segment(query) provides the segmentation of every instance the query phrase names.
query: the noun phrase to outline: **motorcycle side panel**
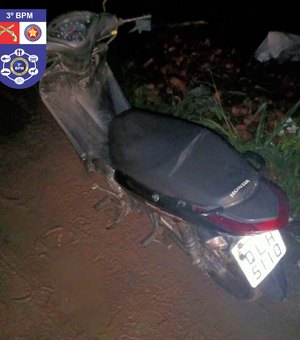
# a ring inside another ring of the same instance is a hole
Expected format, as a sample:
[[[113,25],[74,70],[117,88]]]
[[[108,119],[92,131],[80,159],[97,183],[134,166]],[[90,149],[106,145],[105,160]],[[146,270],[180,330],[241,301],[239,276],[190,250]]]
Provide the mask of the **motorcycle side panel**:
[[[40,82],[40,91],[43,102],[47,107],[74,147],[79,156],[84,160],[94,160],[99,159],[109,163],[107,142],[108,126],[113,117],[123,111],[129,108],[129,104],[122,92],[108,64],[103,62],[98,68],[92,76],[77,74],[64,69],[60,64],[55,64],[49,67]]]

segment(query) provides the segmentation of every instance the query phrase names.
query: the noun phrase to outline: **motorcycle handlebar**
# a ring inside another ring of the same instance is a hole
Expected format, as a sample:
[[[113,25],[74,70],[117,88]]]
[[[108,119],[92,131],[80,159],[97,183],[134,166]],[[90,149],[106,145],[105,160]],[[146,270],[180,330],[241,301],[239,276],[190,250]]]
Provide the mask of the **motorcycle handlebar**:
[[[49,63],[56,62],[60,62],[68,69],[74,72],[85,72],[91,66],[91,57],[96,52],[106,53],[109,43],[116,37],[119,27],[125,24],[135,22],[135,26],[130,32],[138,30],[139,32],[152,29],[150,23],[151,15],[145,15],[127,19],[117,18],[114,14],[103,12],[98,14],[87,11],[73,11],[56,17],[48,26],[47,43],[47,59]]]
[[[135,26],[130,32],[137,30],[140,32],[142,31],[151,29],[151,15],[149,14],[127,19],[118,18],[113,14],[105,12],[98,14],[86,11],[75,11],[61,15],[56,18],[49,24],[47,40],[47,51],[51,52],[66,53],[72,51],[72,53],[79,53],[83,50],[90,50],[94,44],[101,42],[108,44],[116,37],[118,29],[122,25],[134,22],[137,24]]]
[[[151,14],[146,14],[148,15],[145,15],[137,17],[126,19],[119,18],[119,25],[121,25],[132,22],[137,22],[143,20],[151,20],[152,17]]]

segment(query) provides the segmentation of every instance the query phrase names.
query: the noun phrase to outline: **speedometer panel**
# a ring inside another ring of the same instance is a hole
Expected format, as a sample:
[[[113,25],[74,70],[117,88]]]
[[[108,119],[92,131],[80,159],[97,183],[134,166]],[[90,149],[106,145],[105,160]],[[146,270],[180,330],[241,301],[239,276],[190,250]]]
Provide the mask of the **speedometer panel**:
[[[85,40],[87,33],[92,21],[93,15],[89,12],[74,12],[74,14],[69,13],[69,14],[59,17],[49,25],[48,30],[48,38],[52,40],[59,40],[60,42],[64,42],[79,43]]]

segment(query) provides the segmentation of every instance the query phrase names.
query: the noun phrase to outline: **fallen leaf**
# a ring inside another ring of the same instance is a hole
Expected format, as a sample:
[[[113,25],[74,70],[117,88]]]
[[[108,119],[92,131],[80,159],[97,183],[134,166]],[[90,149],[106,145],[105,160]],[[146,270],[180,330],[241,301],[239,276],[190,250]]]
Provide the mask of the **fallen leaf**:
[[[170,82],[173,87],[179,92],[183,95],[186,93],[186,86],[185,82],[177,77],[174,76],[170,78]]]

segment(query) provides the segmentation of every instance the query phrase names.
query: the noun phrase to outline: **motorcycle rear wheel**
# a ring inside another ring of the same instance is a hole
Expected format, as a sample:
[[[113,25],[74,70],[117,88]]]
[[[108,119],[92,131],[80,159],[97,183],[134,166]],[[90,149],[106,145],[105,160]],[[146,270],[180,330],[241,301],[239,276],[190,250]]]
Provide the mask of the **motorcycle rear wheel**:
[[[210,278],[220,287],[232,296],[239,300],[250,301],[254,301],[258,299],[263,295],[259,288],[252,288],[249,284],[246,278],[237,264],[234,259],[222,252],[222,255],[216,251],[206,248],[206,259],[209,259],[210,264],[207,267],[207,272]]]

